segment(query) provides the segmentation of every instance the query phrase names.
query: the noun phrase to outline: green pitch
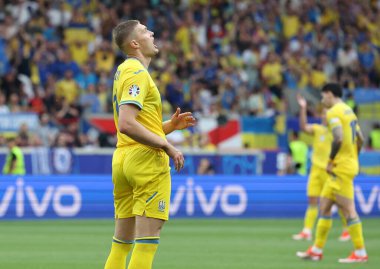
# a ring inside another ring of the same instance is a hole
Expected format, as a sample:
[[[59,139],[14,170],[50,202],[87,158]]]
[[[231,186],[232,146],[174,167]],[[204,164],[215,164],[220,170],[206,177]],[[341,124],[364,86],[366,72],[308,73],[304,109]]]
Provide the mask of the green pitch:
[[[308,242],[296,242],[291,239],[292,234],[298,232],[302,224],[302,220],[227,220],[175,219],[167,223],[162,233],[160,245],[154,264],[154,269],[248,269],[252,268],[265,269],[304,269],[313,268],[320,269],[359,268],[372,269],[379,268],[380,260],[380,238],[379,219],[363,219],[366,243],[370,261],[366,264],[360,265],[341,265],[336,262],[338,258],[347,256],[351,249],[351,242],[342,243],[337,240],[341,229],[339,220],[334,220],[334,226],[330,234],[323,261],[319,262],[301,261],[295,255],[296,250],[305,250],[309,244]],[[0,268],[13,269],[102,269],[109,251],[113,229],[113,222],[109,220],[83,220],[79,221],[0,221]]]

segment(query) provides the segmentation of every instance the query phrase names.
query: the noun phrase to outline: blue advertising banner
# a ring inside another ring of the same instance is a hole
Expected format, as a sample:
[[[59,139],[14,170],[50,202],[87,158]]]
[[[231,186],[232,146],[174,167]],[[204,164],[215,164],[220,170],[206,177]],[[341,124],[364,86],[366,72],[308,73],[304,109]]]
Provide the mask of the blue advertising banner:
[[[93,175],[91,174],[106,175],[111,174],[112,165],[112,148],[108,153],[98,152],[88,152],[79,154],[74,150],[67,148],[33,148],[28,150],[24,155],[27,174],[41,175],[60,174]],[[277,173],[278,151],[259,151],[254,154],[185,154],[185,166],[179,175],[192,175],[197,173],[197,170],[202,160],[207,159],[210,163],[215,174],[232,175],[272,175]],[[360,154],[360,159],[361,173],[368,175],[376,175],[380,174],[380,152],[364,152]],[[0,167],[5,163],[6,153],[0,153]]]
[[[38,116],[36,113],[11,113],[7,114],[0,114],[0,131],[3,132],[18,132],[21,125],[23,124],[27,124],[29,129],[30,130],[34,130],[38,128],[39,127],[39,123]]]
[[[172,192],[170,212],[171,217],[213,217],[222,218],[231,217],[248,218],[255,217],[285,218],[303,217],[306,206],[306,178],[302,177],[252,176],[173,176],[172,181]],[[113,218],[112,184],[110,176],[61,176],[0,177],[0,219],[76,218]],[[380,181],[373,177],[358,177],[355,181],[355,196],[358,212],[362,216],[380,217]]]

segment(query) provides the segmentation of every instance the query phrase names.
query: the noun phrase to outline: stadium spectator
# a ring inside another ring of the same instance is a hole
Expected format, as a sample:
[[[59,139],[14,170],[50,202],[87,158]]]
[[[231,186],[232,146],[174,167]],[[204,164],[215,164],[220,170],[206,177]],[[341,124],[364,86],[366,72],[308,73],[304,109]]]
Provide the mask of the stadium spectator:
[[[4,94],[3,94],[1,90],[0,91],[0,114],[6,114],[10,112],[9,108],[6,103],[6,99]]]
[[[96,88],[94,84],[90,84],[87,89],[85,93],[81,95],[80,100],[79,102],[82,107],[84,116],[85,115],[90,114],[100,113],[101,111],[101,104],[99,98],[99,97],[96,93]]]
[[[290,143],[289,144],[289,151],[292,158],[292,166],[293,166],[296,173],[300,175],[306,175],[307,173],[308,150],[308,147],[306,143],[299,139],[299,137],[298,132],[294,131],[292,134]]]
[[[215,174],[215,170],[212,164],[208,158],[202,158],[200,161],[199,165],[197,169],[197,174],[200,175],[211,175]]]
[[[72,104],[77,98],[79,94],[79,89],[77,84],[73,78],[73,71],[71,70],[66,70],[64,73],[64,78],[60,80],[56,83],[56,91],[55,93],[56,97],[65,99],[65,100],[68,104]]]
[[[33,136],[29,130],[29,128],[27,124],[26,123],[22,123],[19,129],[17,137],[17,142],[20,147],[26,147],[30,145],[31,144],[31,140],[32,136]]]
[[[375,150],[380,150],[380,123],[374,123],[372,129],[369,134],[369,147]]]
[[[58,128],[55,127],[51,122],[49,114],[45,113],[44,113],[40,115],[40,121],[39,123],[40,125],[37,130],[37,135],[40,139],[43,146],[48,147],[53,145],[55,138],[58,133]]]
[[[2,171],[4,175],[24,175],[25,173],[25,169],[24,156],[22,150],[17,145],[16,139],[14,138],[10,138],[7,140],[7,144],[9,151],[9,152],[6,157],[5,163]]]

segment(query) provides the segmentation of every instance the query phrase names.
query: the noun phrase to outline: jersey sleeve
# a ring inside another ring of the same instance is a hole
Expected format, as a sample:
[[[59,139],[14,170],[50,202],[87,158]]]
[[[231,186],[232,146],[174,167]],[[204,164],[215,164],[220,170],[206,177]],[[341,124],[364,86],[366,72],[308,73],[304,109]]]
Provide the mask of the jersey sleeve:
[[[335,128],[335,127],[342,126],[342,123],[338,114],[335,110],[329,110],[326,115],[328,127],[331,130]]]
[[[318,132],[319,125],[317,124],[311,124],[311,127],[314,135],[315,134]]]
[[[133,104],[142,109],[144,105],[145,98],[149,91],[149,75],[146,70],[139,70],[134,72],[123,82],[122,89],[121,100],[120,98],[119,106],[127,104]]]

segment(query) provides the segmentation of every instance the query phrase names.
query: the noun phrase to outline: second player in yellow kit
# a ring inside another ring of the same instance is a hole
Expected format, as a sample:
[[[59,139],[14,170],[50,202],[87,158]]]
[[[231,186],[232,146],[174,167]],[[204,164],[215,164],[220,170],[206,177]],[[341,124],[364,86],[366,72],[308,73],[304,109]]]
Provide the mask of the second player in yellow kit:
[[[353,181],[359,170],[358,154],[363,143],[364,139],[358,124],[358,120],[351,108],[342,101],[343,90],[339,84],[333,83],[328,83],[322,89],[322,103],[329,109],[327,112],[327,124],[332,137],[331,149],[326,170],[329,176],[322,190],[320,202],[320,214],[317,225],[316,236],[314,243],[306,252],[297,252],[296,255],[301,258],[317,261],[322,259],[323,255],[323,249],[326,243],[329,232],[332,226],[332,206],[335,204],[341,209],[346,219],[349,232],[355,250],[347,258],[339,259],[339,263],[358,263],[367,262],[368,258],[364,242],[361,220],[358,215],[355,207]]]
[[[332,170],[332,173],[321,195],[332,200],[335,200],[335,195],[340,195],[350,199],[354,199],[354,190],[353,181],[359,170],[358,160],[357,139],[356,134],[361,131],[358,122],[357,117],[349,106],[342,102],[334,105],[327,113],[327,120],[330,131],[337,127],[341,127],[343,136],[341,146],[333,162],[334,166]]]
[[[307,102],[301,95],[297,95],[297,100],[300,107],[300,116],[299,114],[300,129],[306,133],[313,136],[313,142],[312,144],[313,152],[311,161],[312,165],[308,180],[307,189],[308,205],[304,219],[304,226],[301,232],[292,236],[294,240],[311,240],[312,236],[312,232],[318,216],[319,207],[318,206],[320,196],[325,183],[329,176],[326,170],[329,158],[332,137],[325,124],[326,124],[325,111],[323,111],[322,118],[322,124],[307,124]],[[340,241],[347,241],[350,237],[346,229],[346,221],[340,209],[339,211],[344,228],[341,236],[339,238]]]

